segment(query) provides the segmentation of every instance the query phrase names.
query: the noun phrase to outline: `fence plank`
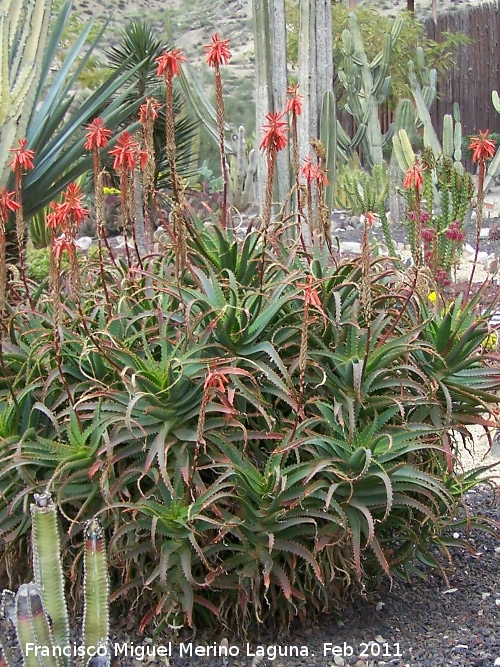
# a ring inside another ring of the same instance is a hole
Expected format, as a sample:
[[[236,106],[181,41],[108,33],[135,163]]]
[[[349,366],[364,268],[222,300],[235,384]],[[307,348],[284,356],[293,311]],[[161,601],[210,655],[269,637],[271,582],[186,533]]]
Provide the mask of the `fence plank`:
[[[456,67],[450,72],[447,80],[441,80],[438,85],[438,98],[431,110],[431,117],[438,133],[441,131],[443,115],[452,112],[453,103],[457,102],[460,107],[464,135],[474,134],[478,131],[488,129],[493,132],[500,132],[500,115],[494,110],[491,100],[491,90],[500,90],[500,15],[499,0],[455,12],[439,15],[436,25],[431,17],[424,23],[427,36],[440,41],[443,32],[461,33],[472,39],[472,43],[461,47],[456,59]]]

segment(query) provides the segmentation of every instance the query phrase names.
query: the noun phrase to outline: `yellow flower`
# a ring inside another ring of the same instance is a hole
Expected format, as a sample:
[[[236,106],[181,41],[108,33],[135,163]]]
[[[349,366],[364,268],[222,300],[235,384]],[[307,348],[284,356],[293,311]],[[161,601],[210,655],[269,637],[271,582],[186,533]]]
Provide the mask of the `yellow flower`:
[[[484,338],[482,345],[483,349],[490,352],[496,350],[498,345],[498,331],[494,331]]]
[[[428,298],[429,301],[434,304],[437,300],[437,293],[434,291],[433,291],[429,293]]]
[[[108,187],[104,186],[103,189],[103,194],[106,195],[115,195],[120,194],[120,190],[113,187]]]

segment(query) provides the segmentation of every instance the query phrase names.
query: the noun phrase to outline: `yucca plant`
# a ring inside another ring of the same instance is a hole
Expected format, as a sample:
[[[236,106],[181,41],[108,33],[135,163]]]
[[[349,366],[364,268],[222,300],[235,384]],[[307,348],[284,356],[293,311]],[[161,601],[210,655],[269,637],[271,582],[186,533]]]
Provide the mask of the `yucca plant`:
[[[39,655],[43,655],[43,664],[49,667],[71,666],[76,663],[74,657],[83,656],[86,665],[97,650],[105,666],[110,664],[109,629],[109,584],[103,530],[97,518],[85,524],[84,571],[84,602],[82,636],[82,645],[76,653],[76,645],[71,643],[70,623],[60,551],[61,546],[56,505],[49,494],[44,493],[34,496],[35,503],[31,505],[33,564],[34,582],[20,586],[16,594],[8,590],[2,592],[0,608],[0,657],[8,667],[13,667],[21,657],[25,667],[39,665]],[[9,636],[10,628],[16,629],[17,645],[13,646]]]

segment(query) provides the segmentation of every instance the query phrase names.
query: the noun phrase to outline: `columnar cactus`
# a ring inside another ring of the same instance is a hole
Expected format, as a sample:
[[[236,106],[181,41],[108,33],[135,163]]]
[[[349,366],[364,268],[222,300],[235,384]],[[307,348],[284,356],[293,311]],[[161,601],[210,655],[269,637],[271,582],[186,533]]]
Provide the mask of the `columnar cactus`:
[[[343,45],[344,67],[338,72],[339,78],[346,92],[346,107],[356,122],[357,134],[353,139],[354,143],[360,142],[366,167],[384,163],[383,149],[389,138],[390,132],[382,135],[379,117],[379,107],[387,98],[390,86],[390,77],[388,73],[391,52],[403,26],[401,17],[393,21],[389,21],[385,38],[384,47],[372,63],[368,63],[356,15],[351,13],[348,19],[348,28],[342,33]],[[347,145],[348,150],[353,148]]]
[[[256,166],[255,151],[253,148],[249,153],[247,158],[246,153],[246,145],[244,133],[244,129],[241,125],[238,131],[238,140],[236,146],[236,154],[230,156],[229,160],[230,164],[230,202],[238,211],[242,211],[247,207],[250,202],[254,187],[254,181],[256,174]]]
[[[286,33],[284,0],[253,0],[254,38],[256,81],[256,128],[258,144],[260,141],[260,129],[264,126],[266,115],[270,112],[283,111],[286,103],[287,76],[286,63]],[[285,201],[290,188],[290,178],[288,164],[288,151],[281,151],[277,157],[277,195],[278,201]],[[256,157],[258,186],[257,191],[259,207],[263,208],[263,196],[267,179],[266,159],[259,153]]]
[[[9,176],[8,163],[11,157],[10,149],[17,144],[17,140],[24,137],[40,81],[40,72],[46,44],[52,5],[51,0],[3,0],[0,14],[0,185],[5,184]]]
[[[16,594],[4,589],[2,593],[0,608],[0,661],[11,667],[18,663],[20,654],[25,667],[73,667],[75,652],[70,644],[70,628],[60,553],[60,542],[56,508],[49,494],[35,495],[35,502],[31,507],[33,531],[33,566],[35,582],[21,585]],[[82,647],[78,647],[83,653],[83,664],[87,665],[95,651],[99,646],[102,667],[109,665],[110,659],[108,642],[109,628],[109,587],[103,531],[97,519],[92,519],[85,526],[84,583],[85,601],[83,619],[83,638]],[[9,640],[12,627],[16,629],[18,647],[13,647]]]

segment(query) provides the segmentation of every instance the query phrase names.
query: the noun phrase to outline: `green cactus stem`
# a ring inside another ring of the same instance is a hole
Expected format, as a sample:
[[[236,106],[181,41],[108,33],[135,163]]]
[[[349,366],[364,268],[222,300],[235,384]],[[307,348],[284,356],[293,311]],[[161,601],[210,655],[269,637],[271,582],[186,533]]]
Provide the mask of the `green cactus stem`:
[[[24,667],[43,667],[40,657],[31,648],[38,645],[32,621],[32,612],[30,602],[29,584],[22,584],[19,588],[16,597],[16,627],[17,637],[23,658]]]
[[[326,155],[325,167],[327,172],[328,184],[325,188],[324,195],[324,200],[330,212],[333,210],[335,201],[335,185],[337,178],[336,163],[337,165],[337,128],[336,103],[334,93],[330,90],[326,90],[323,95],[320,125],[320,140],[325,149]]]
[[[85,573],[84,580],[85,606],[83,624],[83,641],[85,648],[97,646],[107,642],[109,634],[109,586],[104,536],[102,526],[96,518],[86,523],[85,532],[85,541],[84,564]]]
[[[35,583],[41,591],[41,596],[44,609],[51,619],[53,626],[56,645],[62,648],[69,644],[69,621],[64,589],[64,582],[60,552],[60,539],[56,508],[49,494],[35,494],[35,503],[31,505],[33,554],[34,565]]]
[[[52,5],[51,0],[34,0],[30,2],[21,0],[3,0],[0,12],[0,185],[5,184],[10,174],[8,163],[11,158],[10,149],[16,144],[17,140],[24,137],[39,83],[39,75],[46,44]]]

